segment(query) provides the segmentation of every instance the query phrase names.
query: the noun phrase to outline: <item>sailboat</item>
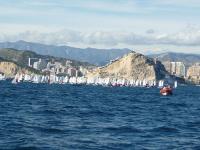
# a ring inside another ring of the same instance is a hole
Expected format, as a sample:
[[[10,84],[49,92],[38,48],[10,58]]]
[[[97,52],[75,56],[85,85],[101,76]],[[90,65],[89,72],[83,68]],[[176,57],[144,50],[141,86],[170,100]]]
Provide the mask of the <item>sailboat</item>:
[[[13,84],[17,84],[19,81],[19,75],[17,73],[11,83]]]
[[[67,75],[63,80],[64,85],[65,84],[69,82],[69,79]]]
[[[158,86],[160,88],[162,88],[164,85],[164,81],[162,80],[160,80]]]
[[[147,81],[144,79],[142,83],[142,86],[145,87],[147,86]]]
[[[174,88],[177,88],[178,84],[176,80],[174,83]]]
[[[25,74],[24,79],[25,82],[30,82],[31,80],[31,76],[27,74]]]
[[[5,80],[5,75],[4,74],[0,74],[0,81],[3,80]]]
[[[135,85],[136,87],[139,86],[139,80],[136,80]]]

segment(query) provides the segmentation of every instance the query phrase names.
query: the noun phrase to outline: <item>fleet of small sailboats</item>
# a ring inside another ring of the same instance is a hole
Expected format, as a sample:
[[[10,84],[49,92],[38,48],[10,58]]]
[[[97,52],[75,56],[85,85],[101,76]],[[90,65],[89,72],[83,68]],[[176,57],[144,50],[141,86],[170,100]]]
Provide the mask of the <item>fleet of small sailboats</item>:
[[[84,84],[95,85],[114,86],[127,86],[146,87],[156,87],[158,86],[160,88],[164,86],[164,80],[157,81],[153,80],[147,81],[149,80],[143,79],[145,80],[136,80],[132,79],[128,80],[123,78],[108,78],[110,77],[102,78],[98,77],[94,78],[87,78],[83,76],[81,77],[76,77],[60,76],[54,75],[56,74],[47,75],[29,74],[31,75],[25,74],[16,74],[13,80],[12,79],[12,83],[16,84],[17,83],[23,82],[40,83],[59,84]],[[175,89],[177,86],[177,80],[174,84]],[[0,78],[1,80],[1,75]]]
[[[123,78],[108,78],[110,77],[102,78],[99,77],[87,78],[83,76],[81,77],[80,77],[58,76],[54,74],[47,75],[31,74],[16,74],[12,81],[13,84],[15,84],[23,82],[28,82],[38,84],[46,83],[51,84],[73,84],[78,85],[76,84],[83,85],[99,85],[104,86],[121,87],[125,86],[126,87],[148,87],[146,88],[152,87],[156,87],[160,88],[160,93],[163,95],[167,95],[172,94],[172,86],[166,85],[164,80],[157,81],[153,80],[149,80],[151,81],[145,79],[143,80],[136,80],[132,79],[128,80]],[[177,88],[179,82],[175,81],[173,87],[173,88]],[[5,76],[0,74],[0,80],[5,80]]]

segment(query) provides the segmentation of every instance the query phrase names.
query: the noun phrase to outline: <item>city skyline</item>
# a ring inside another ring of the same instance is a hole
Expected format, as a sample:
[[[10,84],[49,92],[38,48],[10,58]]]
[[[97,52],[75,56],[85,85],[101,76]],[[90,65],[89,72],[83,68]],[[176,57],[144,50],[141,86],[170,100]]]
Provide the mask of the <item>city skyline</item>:
[[[1,1],[0,4],[1,11],[0,16],[1,21],[0,26],[0,42],[22,40],[47,44],[60,45],[67,45],[77,47],[113,48],[125,48],[136,49],[140,52],[146,53],[168,51],[200,53],[200,22],[198,18],[200,14],[200,2],[196,0],[192,0],[189,2],[185,0],[170,0],[166,2],[162,1],[154,0],[149,1],[145,0],[108,0],[110,1],[102,0],[72,0],[61,0],[57,1],[47,0],[37,0],[33,1],[27,0],[9,0],[5,1]]]

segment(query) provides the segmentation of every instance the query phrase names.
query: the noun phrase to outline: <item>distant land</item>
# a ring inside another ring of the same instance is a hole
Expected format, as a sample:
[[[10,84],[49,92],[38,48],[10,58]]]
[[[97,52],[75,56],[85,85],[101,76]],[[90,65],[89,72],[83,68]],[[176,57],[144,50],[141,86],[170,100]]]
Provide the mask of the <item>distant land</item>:
[[[9,48],[0,48],[0,58],[4,59],[5,60],[13,61],[23,66],[28,66],[28,60],[31,56],[31,58],[36,58],[47,59],[52,60],[52,59],[56,61],[65,63],[68,60],[72,61],[72,66],[81,66],[79,65],[86,66],[92,66],[94,65],[87,63],[89,62],[82,62],[70,59],[68,59],[60,57],[56,57],[48,55],[41,55],[35,52],[30,51],[20,50]]]
[[[97,69],[90,70],[87,75],[87,78],[101,79],[105,79],[108,78],[115,82],[116,81],[123,85],[124,84],[136,84],[137,86],[143,84],[143,86],[148,85],[152,86],[156,85],[156,81],[163,80],[167,81],[169,83],[173,84],[175,80],[179,82],[180,83],[185,83],[185,79],[177,77],[169,74],[162,63],[146,56],[142,54],[133,51],[128,54],[125,55],[119,59],[113,61],[105,66],[96,68]]]
[[[37,43],[22,41],[18,41],[16,42],[4,42],[0,43],[0,48],[11,48],[21,50],[26,50],[35,52],[38,54],[42,55],[46,55],[65,58],[75,60],[82,62],[86,62],[99,66],[103,66],[107,64],[112,60],[119,58],[132,51],[133,50],[127,49],[106,49],[86,48],[76,48],[68,46],[62,46],[48,45]],[[164,53],[154,54],[150,54],[146,56],[153,58],[156,58],[163,63],[166,62],[176,61],[180,61],[184,63],[186,67],[187,68],[192,65],[198,62],[200,62],[200,54],[190,54],[182,53],[170,52],[166,52]]]
[[[0,50],[0,72],[2,72],[6,74],[6,75],[10,77],[15,75],[18,72],[25,71],[23,72],[41,73],[40,71],[28,66],[28,61],[29,57],[34,58],[39,58],[51,61],[53,60],[60,63],[65,64],[67,60],[69,60],[69,59],[57,57],[46,55],[41,55],[31,51],[18,50],[10,48],[3,48],[1,49]],[[81,66],[85,68],[92,68],[96,66],[90,64],[86,62],[82,62],[73,60],[70,60],[72,63],[71,62],[71,66],[75,67],[79,67]]]
[[[33,67],[28,66],[29,58],[34,58],[41,59],[54,65],[59,67],[57,70],[59,70],[67,67],[65,63],[70,62],[70,67],[80,72],[85,76],[92,79],[98,78],[102,78],[118,79],[122,80],[122,79],[130,81],[134,80],[138,80],[142,81],[144,80],[150,82],[156,81],[161,79],[165,79],[165,77],[171,77],[171,79],[175,79],[180,81],[180,82],[184,83],[184,78],[180,78],[173,76],[171,76],[165,66],[165,62],[169,61],[181,61],[188,65],[192,65],[195,63],[200,62],[200,56],[193,54],[168,53],[152,55],[151,54],[151,58],[142,54],[132,51],[122,56],[117,59],[111,61],[104,66],[98,67],[94,65],[87,62],[82,62],[61,57],[56,57],[48,55],[43,55],[30,51],[21,50],[17,50],[12,48],[0,48],[0,72],[4,73],[8,77],[12,77],[17,74],[24,74],[22,73],[29,74],[45,74],[48,68],[46,63],[44,69],[39,69],[39,67]],[[193,78],[194,74],[190,72],[190,74],[186,80],[191,81],[198,84],[200,80]],[[197,71],[199,66],[196,66]],[[157,58],[157,60],[153,59],[153,58]],[[59,73],[65,73],[59,71]],[[55,69],[53,71],[55,74]],[[162,61],[162,63],[159,62]]]
[[[48,45],[37,43],[28,42],[24,41],[18,41],[16,42],[4,42],[0,43],[0,48],[12,48],[20,50],[27,50],[35,52],[42,55],[50,55],[56,57],[61,57],[69,59],[77,60],[83,62],[87,62],[96,65],[100,65],[98,66],[104,65],[110,62],[110,60],[112,60],[118,57],[120,57],[130,52],[132,50],[128,49],[103,49],[87,48],[83,49],[81,48],[77,48],[66,46],[60,46]]]
[[[116,60],[109,64],[103,67],[100,67],[88,74],[89,77],[94,77],[107,78],[105,77],[114,78],[120,78],[128,80],[133,80],[131,79],[138,80],[155,81],[159,80],[164,79],[167,74],[168,76],[168,72],[167,72],[164,67],[159,61],[155,62],[154,60],[139,53],[132,51],[132,52],[128,54],[117,60]]]
[[[147,55],[152,58],[156,58],[163,63],[166,62],[174,62],[179,61],[184,63],[187,69],[190,65],[191,66],[196,63],[199,63],[200,61],[200,54],[193,54],[179,53],[171,52],[167,52],[165,53],[157,54]]]

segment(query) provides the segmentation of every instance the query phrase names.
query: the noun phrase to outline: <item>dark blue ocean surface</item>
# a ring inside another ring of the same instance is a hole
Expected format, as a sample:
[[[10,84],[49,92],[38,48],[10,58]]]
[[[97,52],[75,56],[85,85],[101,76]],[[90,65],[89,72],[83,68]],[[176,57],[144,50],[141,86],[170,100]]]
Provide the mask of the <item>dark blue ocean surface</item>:
[[[200,87],[180,87],[174,91],[174,95],[170,96],[159,96],[159,89],[133,88],[118,88],[95,86],[50,85],[40,84],[22,84],[14,85],[7,82],[0,82],[0,149],[37,150],[44,149],[48,150],[67,149],[74,150],[78,149],[82,150],[89,149],[100,150],[109,149],[117,149],[122,150],[127,149],[174,149],[200,149]]]

